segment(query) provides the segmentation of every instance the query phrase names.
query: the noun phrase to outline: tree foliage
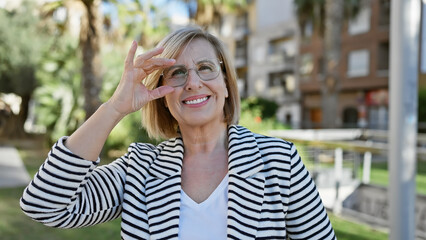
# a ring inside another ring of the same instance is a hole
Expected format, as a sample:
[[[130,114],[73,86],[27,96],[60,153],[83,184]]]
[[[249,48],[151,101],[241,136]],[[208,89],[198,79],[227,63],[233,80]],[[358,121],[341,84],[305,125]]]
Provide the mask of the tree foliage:
[[[4,9],[0,9],[0,92],[5,93],[13,93],[18,95],[22,98],[19,115],[12,114],[6,121],[6,126],[2,131],[2,135],[9,137],[20,137],[25,135],[23,126],[28,114],[28,108],[30,99],[33,92],[37,85],[36,73],[41,54],[46,48],[48,37],[37,16],[33,11],[34,5],[24,0],[20,8],[10,11]]]
[[[37,101],[36,108],[36,114],[37,124],[45,126],[49,137],[50,145],[60,137],[70,134],[78,128],[84,120],[85,114],[83,108],[83,97],[81,85],[81,73],[80,69],[82,64],[77,53],[77,42],[69,36],[63,35],[51,46],[50,51],[45,53],[40,63],[40,67],[37,72],[37,77],[40,81],[40,85],[35,92],[34,97]]]
[[[22,7],[11,12],[4,9],[0,9],[0,92],[9,93],[14,93],[21,96],[27,94],[31,94],[37,84],[35,76],[35,72],[39,58],[41,52],[46,39],[43,35],[43,31],[38,24],[38,18],[31,12],[32,5],[25,1]]]

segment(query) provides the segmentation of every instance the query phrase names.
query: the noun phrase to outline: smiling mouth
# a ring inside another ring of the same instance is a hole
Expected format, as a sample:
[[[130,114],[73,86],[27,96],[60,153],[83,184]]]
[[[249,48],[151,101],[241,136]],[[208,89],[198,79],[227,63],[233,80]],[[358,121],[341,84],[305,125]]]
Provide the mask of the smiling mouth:
[[[201,98],[187,101],[183,101],[184,104],[193,105],[193,104],[197,104],[207,101],[209,98],[209,96],[208,96]]]

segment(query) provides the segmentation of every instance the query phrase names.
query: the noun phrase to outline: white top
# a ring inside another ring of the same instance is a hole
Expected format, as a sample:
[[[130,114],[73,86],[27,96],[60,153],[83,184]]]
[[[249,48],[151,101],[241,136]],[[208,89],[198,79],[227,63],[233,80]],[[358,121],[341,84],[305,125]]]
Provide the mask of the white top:
[[[179,226],[179,240],[191,240],[195,239],[200,240],[210,240],[227,239],[227,226],[228,178],[227,174],[222,181],[207,199],[199,204],[194,201],[181,189],[181,200]]]

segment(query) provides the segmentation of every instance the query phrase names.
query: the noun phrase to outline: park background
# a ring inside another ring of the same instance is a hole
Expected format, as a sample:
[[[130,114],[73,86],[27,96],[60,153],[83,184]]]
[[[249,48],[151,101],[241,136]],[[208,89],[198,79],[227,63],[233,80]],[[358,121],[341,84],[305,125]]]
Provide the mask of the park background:
[[[353,186],[365,182],[362,161],[366,152],[373,152],[369,184],[376,186],[388,186],[389,180],[387,156],[382,151],[345,145],[349,140],[338,137],[331,143],[321,139],[314,142],[307,130],[362,130],[350,142],[361,140],[377,143],[385,142],[389,125],[389,110],[390,0],[313,1],[305,0],[197,0],[162,0],[158,1],[140,0],[46,0],[22,1],[0,0],[0,144],[15,147],[30,177],[34,175],[43,162],[50,147],[59,137],[70,134],[104,102],[111,96],[120,79],[125,56],[132,40],[138,41],[140,53],[150,49],[163,37],[172,30],[191,23],[199,24],[223,40],[234,57],[242,103],[240,124],[255,132],[271,135],[271,130],[306,130],[292,140],[298,144],[303,160],[312,173],[325,175],[323,184],[329,188],[336,180],[327,176],[335,174],[335,149],[343,146],[345,153],[342,165],[351,171],[342,173],[350,176],[345,184]],[[23,215],[18,204],[23,186],[0,188],[0,235],[2,239],[119,239],[120,220],[85,229],[63,230],[44,227]],[[140,122],[140,111],[128,116],[113,130],[102,152],[102,164],[106,164],[124,153],[131,142],[137,141],[157,143],[158,140],[149,139]],[[369,222],[330,207],[329,212],[338,239],[388,239],[389,229],[381,224]],[[422,61],[423,54],[419,54],[418,105],[418,126],[419,136],[426,131],[426,87],[426,61]],[[426,196],[426,164],[421,155],[417,161],[416,191],[418,195]],[[420,216],[417,224],[426,223],[426,216]],[[343,131],[341,135],[346,136],[352,132]],[[420,147],[426,147],[426,142],[420,142]],[[337,10],[340,14],[326,14]]]

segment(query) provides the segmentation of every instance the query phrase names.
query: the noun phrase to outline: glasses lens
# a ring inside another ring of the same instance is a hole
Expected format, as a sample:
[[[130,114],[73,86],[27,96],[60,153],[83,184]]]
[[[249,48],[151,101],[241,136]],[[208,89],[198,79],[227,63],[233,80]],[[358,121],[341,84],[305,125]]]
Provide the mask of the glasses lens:
[[[166,85],[174,87],[184,85],[186,82],[189,70],[193,69],[202,80],[206,81],[214,79],[219,75],[220,69],[220,62],[216,59],[208,59],[202,60],[197,62],[195,68],[188,69],[183,65],[176,65],[171,67],[164,70],[163,73],[164,80]]]
[[[181,65],[176,65],[164,70],[163,73],[166,85],[173,86],[177,86],[185,84],[186,79],[187,71],[186,67]]]
[[[219,73],[219,64],[217,60],[204,60],[197,63],[197,72],[201,79],[206,80],[211,80],[217,77]]]

